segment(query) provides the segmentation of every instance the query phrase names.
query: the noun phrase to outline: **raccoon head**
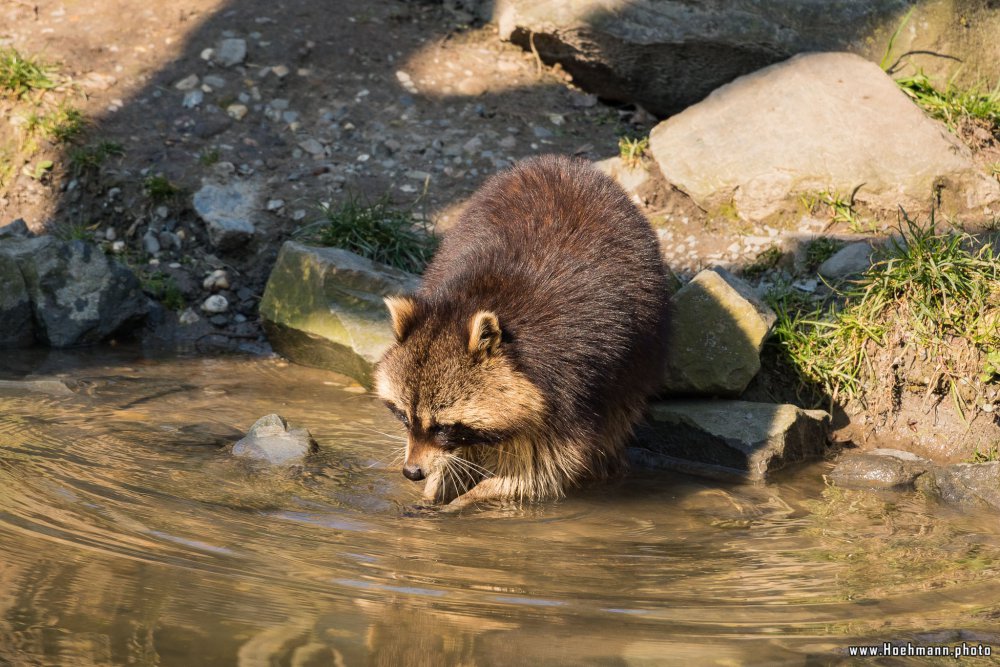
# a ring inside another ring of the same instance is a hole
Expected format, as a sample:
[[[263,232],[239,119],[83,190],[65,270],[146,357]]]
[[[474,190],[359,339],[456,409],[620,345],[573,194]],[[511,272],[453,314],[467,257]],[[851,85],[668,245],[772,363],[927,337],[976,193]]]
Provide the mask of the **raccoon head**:
[[[403,474],[412,481],[429,477],[444,467],[449,456],[460,455],[465,448],[493,445],[540,427],[544,422],[545,402],[540,391],[515,365],[513,342],[504,334],[503,325],[494,312],[487,310],[463,309],[454,305],[430,304],[417,298],[397,297],[386,299],[397,342],[386,352],[375,371],[375,384],[378,395],[409,432]]]

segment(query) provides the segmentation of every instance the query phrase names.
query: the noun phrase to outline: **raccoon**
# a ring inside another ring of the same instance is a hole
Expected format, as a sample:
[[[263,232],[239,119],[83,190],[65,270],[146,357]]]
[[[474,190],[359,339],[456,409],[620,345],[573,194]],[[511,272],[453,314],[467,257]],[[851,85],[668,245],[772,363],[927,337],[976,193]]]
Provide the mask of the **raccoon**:
[[[646,398],[658,388],[664,368],[667,284],[655,234],[618,184],[585,162],[557,156],[529,158],[496,175],[473,196],[456,226],[447,232],[415,295],[386,298],[396,341],[375,367],[376,393],[408,431],[403,475],[412,480],[425,480],[424,500],[461,505],[480,500],[541,500],[561,497],[572,487],[617,476],[625,471],[625,444],[644,409]]]

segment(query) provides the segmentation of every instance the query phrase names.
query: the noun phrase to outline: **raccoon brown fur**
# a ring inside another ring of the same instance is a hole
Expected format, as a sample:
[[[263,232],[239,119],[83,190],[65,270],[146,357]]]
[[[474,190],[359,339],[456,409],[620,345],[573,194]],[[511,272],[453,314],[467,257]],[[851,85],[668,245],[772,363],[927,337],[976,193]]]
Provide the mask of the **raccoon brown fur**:
[[[624,444],[662,377],[665,354],[665,307],[667,286],[655,235],[646,220],[618,185],[586,163],[554,155],[528,159],[491,178],[471,200],[456,226],[446,233],[416,295],[386,299],[397,340],[378,364],[375,375],[377,393],[409,430],[403,474],[412,480],[427,479],[424,498],[438,502],[508,499],[521,500],[554,498],[587,481],[608,479],[625,471]]]

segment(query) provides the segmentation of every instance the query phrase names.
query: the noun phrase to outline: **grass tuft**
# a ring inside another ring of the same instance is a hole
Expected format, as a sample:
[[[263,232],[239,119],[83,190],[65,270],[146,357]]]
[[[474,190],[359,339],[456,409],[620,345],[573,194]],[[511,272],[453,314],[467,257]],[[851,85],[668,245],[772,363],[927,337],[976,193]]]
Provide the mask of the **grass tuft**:
[[[142,287],[145,292],[171,310],[178,311],[187,306],[183,294],[172,276],[157,271],[142,277]]]
[[[989,243],[980,245],[968,234],[936,232],[933,221],[923,227],[902,214],[901,238],[890,242],[883,255],[862,278],[832,301],[815,308],[789,302],[786,293],[773,293],[768,299],[778,314],[775,332],[778,340],[806,383],[820,386],[833,399],[858,399],[864,404],[869,394],[888,395],[900,390],[898,385],[904,366],[914,371],[925,395],[951,395],[960,414],[964,414],[972,391],[989,354],[1000,347],[1000,259]]]
[[[746,266],[742,272],[744,277],[752,279],[758,278],[765,273],[775,268],[783,257],[783,253],[779,247],[772,245],[760,252],[752,263]]]
[[[297,234],[319,245],[343,248],[373,260],[411,272],[421,273],[431,258],[437,245],[437,239],[430,231],[426,221],[417,219],[412,210],[393,208],[387,194],[373,203],[351,195],[338,206],[320,206],[323,219],[298,231]]]
[[[640,165],[649,147],[649,137],[638,137],[620,136],[618,145],[620,157],[626,166],[630,168],[635,168]]]
[[[825,236],[814,239],[807,244],[805,261],[806,267],[810,270],[815,270],[824,262],[835,254],[844,246],[844,242]]]
[[[119,157],[124,155],[124,148],[120,143],[109,141],[102,141],[77,147],[71,150],[69,154],[70,165],[76,172],[99,168],[109,157]]]
[[[143,182],[143,189],[149,199],[156,203],[162,203],[170,200],[181,193],[181,189],[162,174],[157,174],[146,177]]]
[[[977,87],[959,89],[953,85],[953,79],[949,81],[944,89],[940,90],[934,86],[930,79],[921,71],[912,76],[901,78],[896,81],[900,88],[930,115],[945,122],[951,130],[957,131],[961,122],[970,119],[984,121],[992,127],[995,132],[1000,129],[1000,85],[992,89]]]
[[[51,71],[49,67],[39,63],[37,60],[23,57],[18,51],[12,48],[0,48],[0,90],[16,98],[20,98],[30,91],[49,89],[55,85],[49,75]]]
[[[26,130],[29,135],[40,134],[53,143],[68,143],[82,135],[86,126],[86,121],[82,113],[77,109],[65,105],[61,105],[50,113],[43,114],[33,113],[29,116],[26,126]]]
[[[827,207],[833,223],[845,223],[850,230],[856,233],[863,233],[871,231],[873,226],[860,215],[855,208],[855,196],[859,187],[847,197],[833,191],[824,191],[814,194],[802,195],[801,202],[805,209],[811,213],[815,212],[818,207]]]

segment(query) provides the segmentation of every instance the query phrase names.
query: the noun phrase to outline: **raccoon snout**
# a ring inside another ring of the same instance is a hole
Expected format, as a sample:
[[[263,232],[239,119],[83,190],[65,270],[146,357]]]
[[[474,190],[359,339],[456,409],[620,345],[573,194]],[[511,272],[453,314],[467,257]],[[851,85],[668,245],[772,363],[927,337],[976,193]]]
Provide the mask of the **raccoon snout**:
[[[424,472],[420,466],[412,464],[405,464],[402,471],[404,476],[412,481],[419,481],[425,478]]]

